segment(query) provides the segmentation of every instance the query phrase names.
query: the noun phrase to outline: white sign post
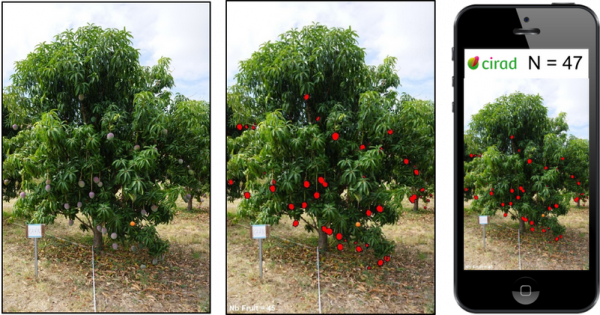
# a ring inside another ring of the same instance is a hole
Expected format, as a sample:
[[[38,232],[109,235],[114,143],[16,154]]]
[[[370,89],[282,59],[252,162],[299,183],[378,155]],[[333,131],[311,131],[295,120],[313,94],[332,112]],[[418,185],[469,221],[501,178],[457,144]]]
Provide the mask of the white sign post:
[[[29,238],[34,238],[35,264],[35,275],[37,279],[38,273],[38,268],[37,247],[37,239],[43,237],[45,233],[45,224],[28,224],[26,228],[26,237]]]
[[[479,216],[479,224],[483,225],[483,249],[485,252],[485,228],[488,223],[488,216]]]
[[[251,228],[251,237],[254,239],[258,239],[259,241],[259,262],[260,278],[262,279],[263,275],[262,270],[262,239],[267,239],[270,233],[270,225],[252,225]]]

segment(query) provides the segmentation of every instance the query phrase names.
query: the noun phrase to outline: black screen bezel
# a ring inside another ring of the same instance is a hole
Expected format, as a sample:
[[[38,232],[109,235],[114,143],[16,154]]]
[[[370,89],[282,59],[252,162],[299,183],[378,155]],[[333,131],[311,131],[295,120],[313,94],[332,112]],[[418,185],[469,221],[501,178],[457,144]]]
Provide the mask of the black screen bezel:
[[[596,302],[599,290],[598,251],[598,76],[598,24],[596,16],[589,8],[577,5],[547,5],[499,6],[482,5],[467,7],[460,12],[456,19],[454,31],[454,71],[455,81],[454,112],[454,159],[455,259],[454,263],[455,281],[455,296],[460,306],[469,312],[562,312],[569,311],[580,312],[590,309]],[[464,270],[463,200],[463,127],[464,119],[463,107],[464,49],[478,49],[588,48],[590,55],[590,200],[590,251],[590,269],[586,271],[564,271],[532,270],[514,271]],[[517,10],[525,8],[561,10],[568,9],[587,10],[594,18],[594,25],[584,20],[554,19],[554,23],[565,23],[575,30],[579,28],[596,31],[578,39],[562,37],[554,34],[552,46],[530,46],[524,36],[517,36],[512,33],[515,28],[531,28],[536,26],[535,20],[554,18],[544,10],[536,11],[536,16],[528,23],[522,23]],[[537,301],[530,305],[521,305],[514,300],[511,293],[511,285],[519,278],[526,276],[533,277],[540,286],[540,296]]]

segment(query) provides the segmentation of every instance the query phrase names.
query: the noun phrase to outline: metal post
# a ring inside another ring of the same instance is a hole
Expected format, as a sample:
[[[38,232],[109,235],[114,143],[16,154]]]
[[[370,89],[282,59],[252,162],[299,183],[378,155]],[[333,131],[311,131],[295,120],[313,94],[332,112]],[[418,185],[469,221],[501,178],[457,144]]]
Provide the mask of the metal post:
[[[262,268],[262,239],[259,239],[259,263],[260,277],[262,280],[263,275]]]
[[[320,290],[320,277],[319,260],[319,247],[317,247],[317,265],[318,283],[318,293],[319,309],[319,313],[321,313],[321,307]]]
[[[521,262],[520,247],[520,229],[519,227],[518,233],[518,237],[519,253],[519,270],[521,270]]]
[[[35,273],[36,279],[38,276],[38,257],[37,252],[38,254],[37,247],[37,238],[34,238],[35,255]]]
[[[93,290],[94,312],[96,312],[96,307],[95,290],[95,274],[94,257],[94,248],[92,244],[92,260],[93,278]]]
[[[484,223],[483,228],[483,249],[485,252],[485,230],[486,226]]]

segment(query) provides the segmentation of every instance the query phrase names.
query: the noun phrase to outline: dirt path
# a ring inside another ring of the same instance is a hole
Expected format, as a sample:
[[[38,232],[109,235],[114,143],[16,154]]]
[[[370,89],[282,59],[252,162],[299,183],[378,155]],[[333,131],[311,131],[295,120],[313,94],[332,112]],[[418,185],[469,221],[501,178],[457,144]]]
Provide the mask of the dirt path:
[[[207,312],[209,308],[210,253],[209,248],[209,214],[205,211],[190,213],[180,211],[170,225],[157,227],[160,236],[171,242],[171,249],[163,261],[154,266],[146,250],[134,252],[120,248],[116,251],[108,250],[112,255],[95,255],[95,275],[97,311],[106,312]],[[25,238],[23,223],[20,219],[3,225],[3,300],[2,311],[7,312],[93,312],[91,256],[92,233],[84,233],[74,226],[69,226],[65,218],[58,218],[55,223],[47,227],[47,234],[67,239],[89,247],[80,247],[48,236],[38,241],[39,257],[39,277],[35,279],[33,251],[33,240]],[[4,204],[4,211],[11,212],[10,204]],[[201,206],[209,207],[207,202]],[[147,268],[140,268],[143,263]]]
[[[572,207],[567,216],[559,217],[559,222],[567,227],[562,241],[547,243],[554,236],[550,233],[531,232],[521,233],[521,270],[584,270],[589,269],[589,207],[578,208]],[[491,217],[491,224],[486,227],[486,252],[483,251],[482,228],[478,223],[476,213],[464,216],[465,236],[465,269],[515,270],[519,270],[518,222],[499,215]]]
[[[368,251],[359,254],[352,250],[338,251],[332,247],[332,254],[322,255],[320,261],[321,308],[323,313],[432,313],[434,306],[434,215],[432,211],[421,211],[417,213],[407,212],[396,225],[383,228],[386,238],[396,241],[396,252],[391,256],[391,260],[382,267],[376,267],[376,258]],[[318,313],[318,298],[316,264],[317,234],[307,233],[301,226],[294,228],[290,219],[283,218],[278,225],[272,227],[270,238],[263,242],[263,279],[259,279],[258,260],[258,243],[249,237],[248,222],[241,221],[227,228],[227,305],[229,313],[267,312],[284,313]],[[236,204],[228,204],[228,212],[235,212]],[[373,269],[367,270],[366,265],[371,265]],[[346,248],[354,247],[349,243]]]

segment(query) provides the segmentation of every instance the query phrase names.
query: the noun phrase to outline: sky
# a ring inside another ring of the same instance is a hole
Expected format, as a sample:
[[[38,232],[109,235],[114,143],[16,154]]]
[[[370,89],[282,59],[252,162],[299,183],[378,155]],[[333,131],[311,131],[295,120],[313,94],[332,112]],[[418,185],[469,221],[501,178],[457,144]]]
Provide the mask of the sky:
[[[583,139],[589,139],[589,82],[587,78],[581,79],[516,79],[512,78],[495,79],[483,79],[465,80],[465,91],[473,91],[464,95],[464,130],[468,130],[468,125],[471,120],[471,116],[483,108],[485,104],[492,102],[501,95],[509,94],[517,91],[528,94],[539,94],[543,99],[543,105],[548,108],[548,116],[557,117],[560,112],[566,112],[569,129],[567,133]]]
[[[238,71],[239,62],[250,58],[252,53],[264,42],[277,40],[279,35],[293,28],[301,28],[314,22],[330,27],[351,27],[358,35],[359,46],[366,49],[366,63],[370,65],[380,65],[387,56],[397,57],[397,68],[402,86],[398,88],[398,92],[405,92],[419,99],[434,100],[434,2],[384,2],[358,2],[354,3],[340,2],[300,2],[278,3],[252,2],[248,3],[238,2],[227,2],[227,86],[235,83],[234,76]]]
[[[133,47],[141,50],[140,63],[144,66],[156,65],[161,56],[172,58],[171,68],[176,86],[172,89],[173,93],[178,92],[191,99],[209,101],[209,75],[210,69],[209,50],[209,5],[205,3],[125,3],[3,3],[3,60],[2,79],[4,88],[11,84],[10,76],[14,71],[14,62],[25,58],[42,41],[51,42],[54,36],[70,28],[76,29],[91,23],[106,28],[125,29],[133,34]]]

